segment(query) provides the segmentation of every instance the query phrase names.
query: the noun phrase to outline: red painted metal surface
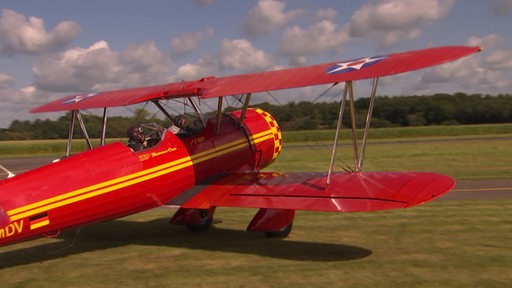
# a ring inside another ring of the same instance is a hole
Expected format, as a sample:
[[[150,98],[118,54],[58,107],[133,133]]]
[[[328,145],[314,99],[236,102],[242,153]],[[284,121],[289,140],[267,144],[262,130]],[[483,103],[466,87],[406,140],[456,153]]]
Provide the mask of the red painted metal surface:
[[[357,212],[405,208],[417,205],[432,200],[453,189],[455,182],[451,177],[435,173],[425,172],[360,172],[356,173],[341,173],[333,175],[330,186],[326,184],[326,173],[272,173],[232,174],[208,186],[188,201],[182,207],[206,209],[211,206],[222,206],[288,209],[345,212]]]
[[[278,231],[293,223],[294,218],[295,214],[295,210],[291,209],[280,209],[264,208],[260,208],[248,226],[246,230],[258,232]]]
[[[261,114],[261,110],[249,109],[244,126],[238,125],[237,112],[224,116],[221,127],[222,135],[215,134],[216,122],[215,118],[210,119],[201,133],[182,140],[166,130],[160,143],[148,149],[135,153],[122,143],[115,143],[89,150],[48,165],[0,181],[0,245],[79,225],[120,217],[163,205],[194,185],[208,178],[234,172],[241,173],[253,171],[259,165],[263,167],[276,157],[274,146],[277,130],[270,128],[269,119]],[[270,150],[264,147],[272,145]]]
[[[455,46],[445,46],[379,56],[326,63],[317,65],[264,72],[215,78],[211,77],[204,78],[194,81],[189,81],[146,87],[86,94],[71,95],[31,110],[35,112],[65,111],[129,105],[152,100],[198,96],[202,98],[207,98],[259,92],[292,88],[379,77],[412,71],[448,62],[479,52],[481,47]],[[331,69],[341,64],[355,69]]]
[[[197,134],[181,140],[167,130],[158,145],[139,152],[133,152],[122,143],[116,143],[86,151],[40,168],[0,181],[0,245],[14,242],[84,224],[120,217],[162,205],[169,202],[181,205],[178,222],[191,225],[198,221],[196,212],[206,209],[212,214],[216,206],[229,206],[262,208],[248,228],[254,230],[262,230],[279,228],[293,219],[295,209],[350,212],[405,208],[431,200],[451,190],[456,182],[451,178],[440,174],[421,172],[340,173],[332,176],[330,186],[326,185],[326,175],[318,173],[296,173],[292,174],[258,173],[260,169],[273,162],[281,151],[282,139],[279,127],[272,116],[258,109],[249,109],[242,124],[239,119],[242,113],[238,111],[223,115],[219,132],[216,118],[209,119],[205,128]],[[192,96],[206,98],[315,85],[378,77],[419,69],[451,61],[480,51],[480,47],[449,46],[426,49],[283,70],[216,78],[211,77],[193,81],[114,91],[69,96],[32,110],[34,112],[65,111],[128,105],[147,101]]]

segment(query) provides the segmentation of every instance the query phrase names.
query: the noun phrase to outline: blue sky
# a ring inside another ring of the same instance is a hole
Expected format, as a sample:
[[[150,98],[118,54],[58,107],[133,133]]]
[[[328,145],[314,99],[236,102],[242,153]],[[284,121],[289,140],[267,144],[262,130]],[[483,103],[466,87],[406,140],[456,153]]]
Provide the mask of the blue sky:
[[[491,94],[512,93],[512,0],[413,0],[391,1],[387,0],[365,1],[279,1],[275,0],[255,1],[216,0],[176,1],[92,0],[86,1],[62,0],[4,1],[0,7],[0,126],[5,128],[15,119],[47,118],[52,115],[31,115],[28,110],[43,103],[68,94],[151,85],[184,80],[191,80],[210,75],[221,76],[320,63],[444,45],[483,45],[483,52],[457,62],[383,80],[379,91],[381,95],[429,94],[441,92],[458,92]],[[321,89],[302,89],[293,93],[283,93],[279,102],[313,100]]]

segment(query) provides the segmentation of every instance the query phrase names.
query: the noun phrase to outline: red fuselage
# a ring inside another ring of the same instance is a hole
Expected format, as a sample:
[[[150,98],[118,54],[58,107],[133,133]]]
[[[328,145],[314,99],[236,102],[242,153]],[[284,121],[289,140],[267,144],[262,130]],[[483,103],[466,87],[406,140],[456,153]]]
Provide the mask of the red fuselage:
[[[209,118],[205,128],[199,133],[181,140],[169,131],[165,131],[160,142],[155,146],[135,153],[123,143],[117,142],[80,153],[51,164],[0,181],[0,245],[6,244],[42,235],[50,235],[63,229],[124,216],[160,206],[172,200],[190,188],[213,177],[232,172],[244,172],[257,170],[270,164],[277,156],[281,149],[281,135],[279,127],[273,117],[260,109],[248,109],[242,125],[239,120],[242,112],[238,111],[223,115],[219,126],[216,118]]]

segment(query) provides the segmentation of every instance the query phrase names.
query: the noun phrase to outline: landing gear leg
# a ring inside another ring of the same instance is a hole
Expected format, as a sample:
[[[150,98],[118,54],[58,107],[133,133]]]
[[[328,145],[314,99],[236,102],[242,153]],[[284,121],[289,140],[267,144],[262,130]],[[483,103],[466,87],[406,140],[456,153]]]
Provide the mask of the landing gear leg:
[[[200,222],[196,224],[186,224],[187,229],[194,232],[203,231],[207,230],[211,227],[213,220],[213,216],[209,216],[208,214],[208,210],[201,210],[197,212],[199,212]]]
[[[268,238],[286,238],[290,233],[292,229],[293,223],[293,222],[289,224],[288,225],[277,231],[271,231],[265,232],[265,236]]]
[[[291,230],[295,214],[295,210],[287,209],[261,208],[253,218],[247,229],[249,231],[264,232],[267,237],[272,238],[284,238],[288,236]]]
[[[210,207],[212,208],[206,209],[179,208],[170,221],[171,224],[185,225],[190,231],[202,231],[206,230],[210,228],[213,222],[213,216],[215,211],[215,207]]]

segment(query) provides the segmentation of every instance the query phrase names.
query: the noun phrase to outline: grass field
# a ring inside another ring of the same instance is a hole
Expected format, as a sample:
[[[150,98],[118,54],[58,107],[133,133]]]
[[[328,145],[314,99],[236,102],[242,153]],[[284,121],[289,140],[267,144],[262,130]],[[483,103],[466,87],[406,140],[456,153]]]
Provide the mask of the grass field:
[[[448,200],[440,199],[412,209],[349,214],[298,211],[292,233],[285,240],[264,238],[261,234],[245,232],[245,228],[256,211],[252,209],[219,208],[215,216],[214,229],[199,233],[191,233],[182,227],[169,225],[168,221],[173,212],[166,208],[160,208],[112,221],[88,226],[64,232],[58,239],[40,239],[0,248],[0,282],[3,287],[509,287],[512,279],[512,199],[488,200]],[[374,141],[368,149],[365,170],[430,170],[449,174],[458,179],[479,179],[512,178],[512,149],[510,132],[496,135],[470,136],[428,136]],[[269,170],[306,170],[325,171],[331,151],[321,139],[288,145]],[[350,148],[342,144],[338,163],[351,164]]]
[[[413,209],[378,212],[345,214],[298,211],[292,234],[285,240],[265,238],[261,235],[242,231],[255,211],[251,209],[219,209],[215,228],[201,233],[191,233],[182,228],[166,224],[171,211],[161,208],[113,221],[89,226],[65,233],[61,240],[43,239],[0,248],[0,277],[3,287],[508,287],[512,279],[512,214],[512,201],[465,201],[439,200]]]

